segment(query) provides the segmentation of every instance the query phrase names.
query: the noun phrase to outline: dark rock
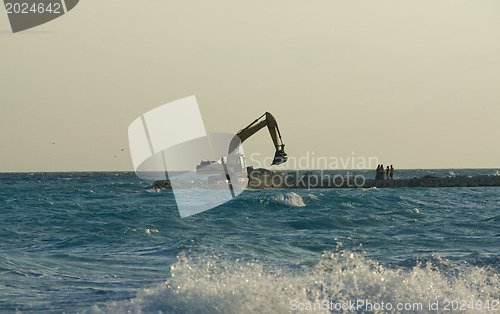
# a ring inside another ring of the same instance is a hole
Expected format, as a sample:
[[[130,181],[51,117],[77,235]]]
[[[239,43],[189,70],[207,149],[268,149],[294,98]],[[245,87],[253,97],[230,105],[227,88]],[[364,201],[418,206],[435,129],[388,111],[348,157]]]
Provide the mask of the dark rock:
[[[154,189],[170,189],[172,188],[171,184],[169,180],[156,180],[153,186]]]

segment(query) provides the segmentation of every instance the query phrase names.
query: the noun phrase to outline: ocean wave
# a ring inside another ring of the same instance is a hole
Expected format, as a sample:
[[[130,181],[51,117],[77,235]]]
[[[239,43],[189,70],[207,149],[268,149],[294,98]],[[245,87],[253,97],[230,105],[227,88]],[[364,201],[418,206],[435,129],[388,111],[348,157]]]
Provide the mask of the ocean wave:
[[[415,208],[411,209],[409,208],[404,211],[411,214],[420,214],[420,210],[417,208]]]
[[[139,291],[136,297],[128,301],[115,302],[94,305],[87,313],[237,313],[289,312],[294,304],[321,304],[325,301],[336,303],[345,303],[367,300],[373,303],[405,303],[422,304],[424,311],[430,301],[441,300],[494,300],[500,297],[500,275],[486,268],[473,265],[459,265],[439,258],[435,261],[431,260],[424,265],[420,263],[411,268],[391,267],[384,266],[353,252],[345,251],[337,253],[324,253],[321,261],[312,267],[290,269],[268,266],[258,261],[231,260],[218,256],[187,257],[182,254],[171,268],[171,277],[161,284]],[[441,267],[443,263],[449,264],[452,270]]]
[[[152,235],[153,233],[157,233],[159,232],[158,229],[142,228],[135,228],[127,227],[124,232],[124,233],[133,232],[143,233],[147,235]]]
[[[295,207],[299,207],[306,206],[302,197],[296,193],[294,192],[289,192],[287,193],[279,194],[271,196],[271,199],[276,202],[285,205]]]

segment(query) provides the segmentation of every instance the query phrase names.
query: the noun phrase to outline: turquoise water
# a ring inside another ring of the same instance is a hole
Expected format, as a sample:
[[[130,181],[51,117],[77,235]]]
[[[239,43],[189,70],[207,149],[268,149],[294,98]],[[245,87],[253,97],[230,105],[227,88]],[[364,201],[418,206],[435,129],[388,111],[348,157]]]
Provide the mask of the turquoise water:
[[[171,190],[151,190],[152,183],[138,179],[133,173],[0,173],[0,312],[32,312],[147,313],[290,312],[292,299],[301,304],[328,301],[370,300],[374,302],[404,302],[423,303],[425,311],[429,301],[466,300],[494,301],[500,299],[500,187],[468,188],[444,188],[273,190],[248,190],[232,201],[202,214],[180,219]],[[431,174],[438,176],[486,174],[498,176],[498,169],[476,170],[400,170],[396,175],[402,178]]]

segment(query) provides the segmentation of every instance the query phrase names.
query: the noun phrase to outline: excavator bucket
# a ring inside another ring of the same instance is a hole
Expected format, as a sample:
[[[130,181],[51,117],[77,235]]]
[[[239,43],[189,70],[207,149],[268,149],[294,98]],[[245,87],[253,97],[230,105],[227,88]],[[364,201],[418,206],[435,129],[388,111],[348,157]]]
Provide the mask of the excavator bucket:
[[[277,150],[274,157],[272,164],[273,165],[278,165],[283,163],[287,161],[288,157],[284,150]]]

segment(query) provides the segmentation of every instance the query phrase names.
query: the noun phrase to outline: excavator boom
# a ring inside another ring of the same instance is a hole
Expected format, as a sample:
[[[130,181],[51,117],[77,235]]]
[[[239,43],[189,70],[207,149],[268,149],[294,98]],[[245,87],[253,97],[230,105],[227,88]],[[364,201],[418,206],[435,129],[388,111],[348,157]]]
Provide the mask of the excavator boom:
[[[225,173],[225,177],[228,182],[231,181],[229,173],[239,173],[243,172],[245,165],[244,156],[238,153],[238,149],[241,144],[250,137],[263,128],[267,126],[276,150],[272,165],[278,165],[287,161],[288,157],[284,150],[284,146],[277,122],[272,113],[266,112],[247,126],[238,132],[232,139],[229,145],[229,151],[225,163],[223,158],[220,159],[221,163],[207,160],[200,163],[196,169],[196,173],[202,175],[217,175],[219,179],[221,173]]]

